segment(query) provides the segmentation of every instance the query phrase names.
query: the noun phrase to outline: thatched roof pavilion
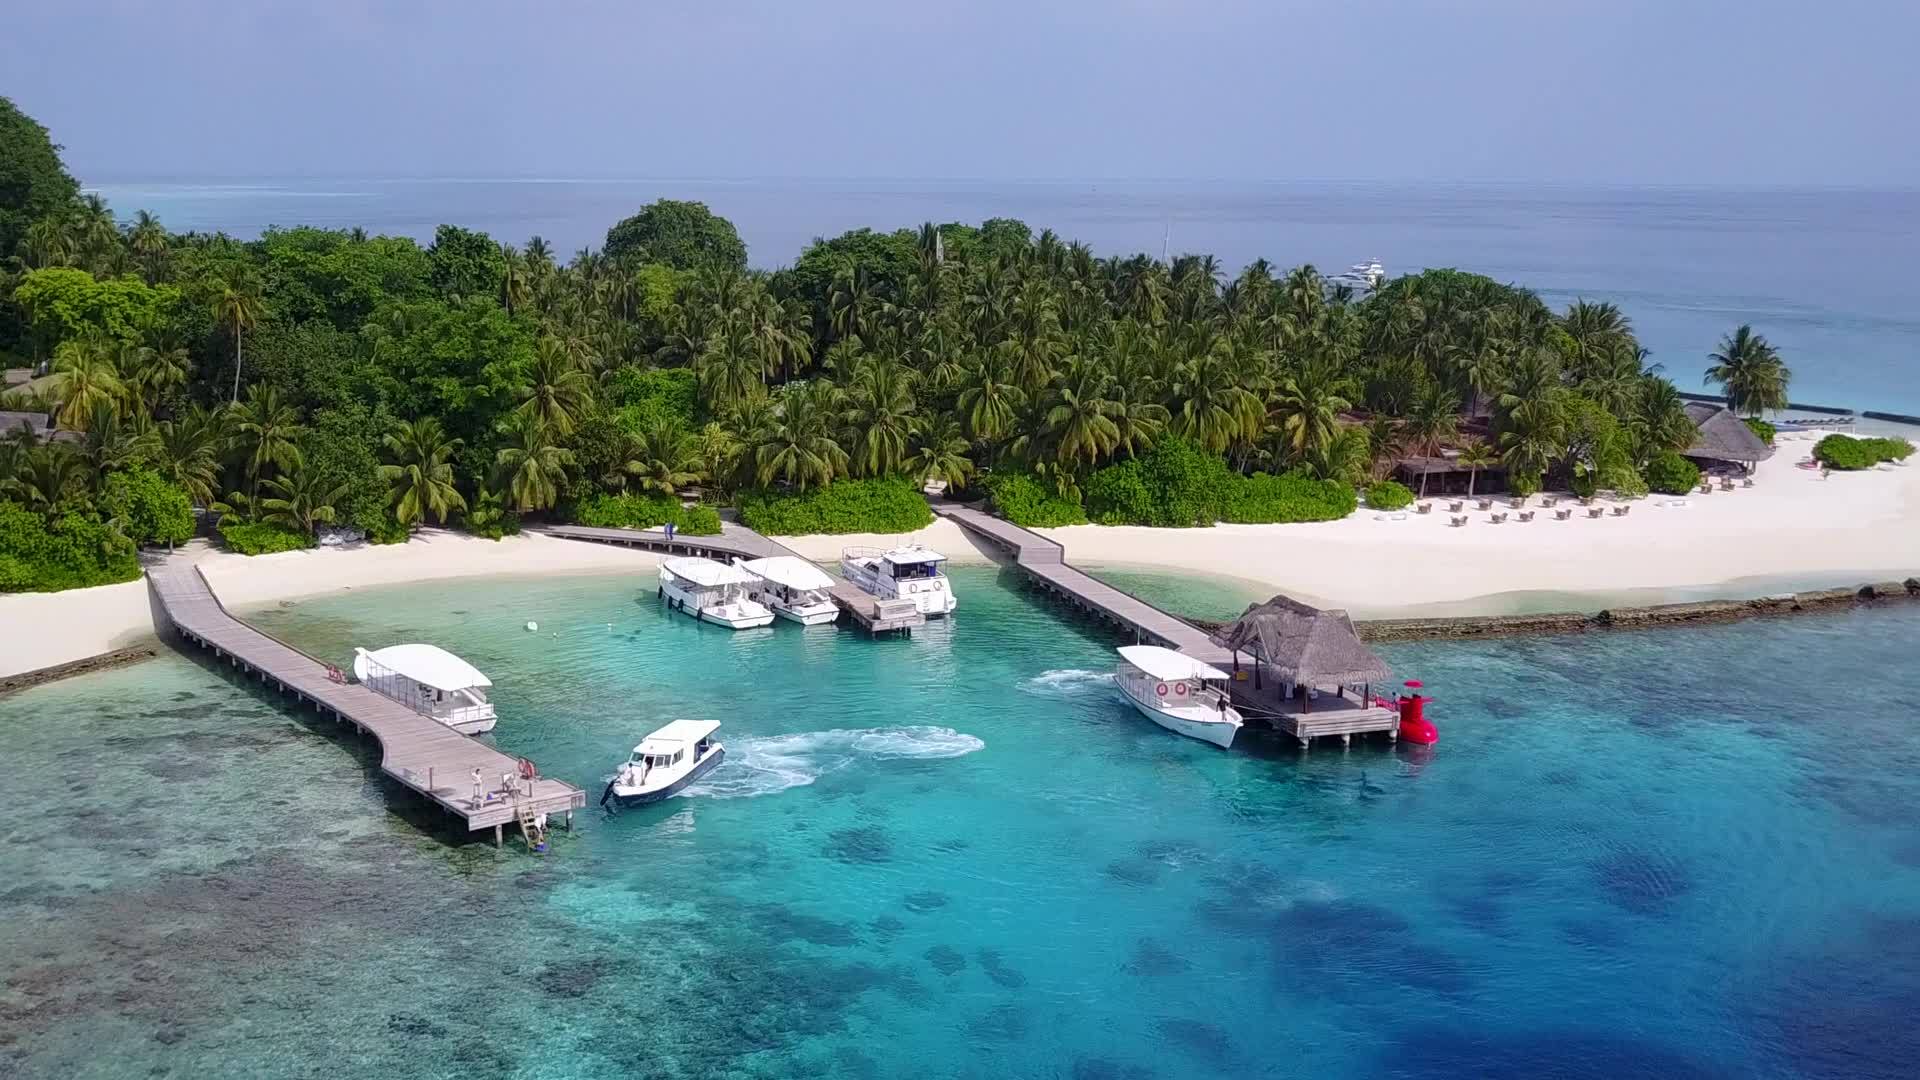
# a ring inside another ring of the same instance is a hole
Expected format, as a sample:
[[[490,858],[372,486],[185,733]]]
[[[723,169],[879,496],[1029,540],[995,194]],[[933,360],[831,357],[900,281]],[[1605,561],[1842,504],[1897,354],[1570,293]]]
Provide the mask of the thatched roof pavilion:
[[[1774,451],[1728,408],[1709,402],[1688,402],[1684,408],[1699,430],[1694,446],[1683,452],[1686,456],[1736,462],[1750,466],[1773,456]]]
[[[1359,639],[1345,611],[1317,609],[1279,594],[1264,603],[1251,605],[1240,617],[1209,636],[1213,642],[1235,652],[1247,651],[1279,678],[1301,686],[1329,686],[1383,682],[1391,676],[1387,665]]]

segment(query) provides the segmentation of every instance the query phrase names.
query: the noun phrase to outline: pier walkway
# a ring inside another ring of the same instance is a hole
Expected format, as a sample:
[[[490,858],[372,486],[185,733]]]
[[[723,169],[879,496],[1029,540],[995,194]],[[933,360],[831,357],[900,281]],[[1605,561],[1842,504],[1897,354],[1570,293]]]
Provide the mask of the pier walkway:
[[[520,761],[362,686],[333,680],[327,664],[235,618],[222,605],[197,567],[178,557],[148,570],[149,588],[159,612],[181,637],[236,667],[379,740],[382,750],[381,771],[463,822],[468,832],[493,827],[496,845],[502,840],[504,826],[542,814],[564,815],[570,827],[572,811],[586,806],[585,792],[563,781],[542,777],[529,782],[517,779]],[[487,797],[475,804],[471,773],[480,768]],[[516,776],[510,789],[502,778]]]
[[[736,557],[744,560],[780,556],[800,557],[788,547],[734,522],[723,522],[720,536],[689,536],[677,533],[669,539],[663,531],[574,525],[550,525],[538,530],[559,538],[618,544],[678,555],[695,555],[727,562]],[[865,631],[875,634],[911,630],[925,624],[925,616],[908,600],[882,600],[831,572],[835,585],[829,593],[836,605]]]

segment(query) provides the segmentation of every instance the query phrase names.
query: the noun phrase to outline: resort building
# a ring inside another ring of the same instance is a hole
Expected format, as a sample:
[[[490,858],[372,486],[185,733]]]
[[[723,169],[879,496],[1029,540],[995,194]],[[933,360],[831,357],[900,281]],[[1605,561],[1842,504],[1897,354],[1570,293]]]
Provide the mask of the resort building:
[[[1700,432],[1694,444],[1683,455],[1705,466],[1736,464],[1748,472],[1759,462],[1770,458],[1774,452],[1745,422],[1726,407],[1709,402],[1688,402],[1684,408]]]
[[[1268,719],[1275,727],[1306,742],[1312,737],[1396,730],[1398,715],[1375,691],[1385,688],[1391,676],[1386,663],[1360,640],[1345,610],[1321,610],[1279,594],[1264,603],[1249,606],[1245,613],[1209,636],[1213,643],[1232,652],[1234,702],[1243,712]],[[1251,682],[1239,672],[1242,652],[1253,658]]]

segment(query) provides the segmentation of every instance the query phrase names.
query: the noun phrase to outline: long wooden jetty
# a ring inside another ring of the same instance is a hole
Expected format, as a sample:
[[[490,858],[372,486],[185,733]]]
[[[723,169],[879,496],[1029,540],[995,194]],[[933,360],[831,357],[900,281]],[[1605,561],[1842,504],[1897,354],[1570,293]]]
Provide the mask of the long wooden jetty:
[[[532,844],[540,814],[562,815],[570,829],[573,811],[587,805],[583,790],[553,778],[519,779],[520,761],[362,686],[336,680],[329,665],[232,616],[221,604],[198,567],[179,557],[147,571],[150,591],[165,622],[185,641],[210,651],[213,656],[377,739],[382,747],[381,771],[463,822],[468,832],[492,828],[496,845],[502,842],[505,825],[518,822]],[[476,800],[471,773],[479,768],[484,792]]]
[[[677,533],[670,538],[663,531],[574,525],[553,525],[541,529],[545,534],[566,539],[618,544],[677,555],[697,555],[722,561],[783,556],[799,557],[794,551],[755,531],[732,522],[724,522],[719,536],[693,536]],[[854,623],[871,634],[910,632],[927,621],[911,600],[878,598],[838,575],[829,572],[835,583],[829,594],[835,603]]]
[[[1346,743],[1356,734],[1382,733],[1398,735],[1398,712],[1337,693],[1304,703],[1263,692],[1244,677],[1235,654],[1212,641],[1206,631],[1127,592],[1102,582],[1067,563],[1061,544],[984,511],[953,502],[930,500],[933,511],[1012,555],[1016,566],[1041,588],[1072,605],[1129,631],[1138,642],[1172,648],[1218,668],[1234,667],[1236,677],[1230,684],[1235,704],[1244,714],[1262,719],[1307,747],[1315,737],[1338,736]]]

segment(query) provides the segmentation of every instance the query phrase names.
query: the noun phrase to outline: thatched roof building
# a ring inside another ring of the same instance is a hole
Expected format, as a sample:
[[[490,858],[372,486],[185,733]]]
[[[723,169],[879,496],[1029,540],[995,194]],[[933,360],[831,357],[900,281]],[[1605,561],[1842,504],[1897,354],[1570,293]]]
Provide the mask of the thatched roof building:
[[[1303,686],[1330,686],[1386,681],[1391,674],[1386,664],[1359,639],[1345,611],[1318,609],[1283,596],[1276,596],[1264,603],[1251,605],[1242,616],[1210,635],[1212,642],[1236,652],[1249,652],[1280,678]]]
[[[1698,436],[1693,446],[1684,452],[1686,456],[1736,462],[1751,465],[1771,457],[1774,451],[1728,408],[1709,402],[1689,402],[1683,407],[1698,429]]]

